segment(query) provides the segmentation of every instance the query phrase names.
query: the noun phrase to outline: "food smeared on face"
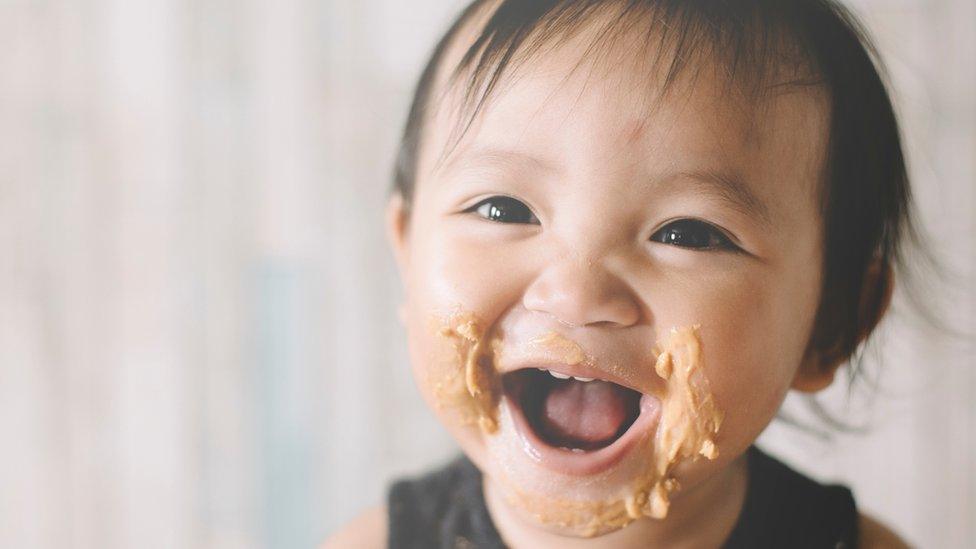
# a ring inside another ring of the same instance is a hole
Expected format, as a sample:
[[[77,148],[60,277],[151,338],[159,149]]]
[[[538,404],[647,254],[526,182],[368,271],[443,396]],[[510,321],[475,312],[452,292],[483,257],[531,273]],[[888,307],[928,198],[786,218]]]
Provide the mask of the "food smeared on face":
[[[460,425],[475,426],[485,435],[519,438],[521,445],[528,445],[541,466],[562,472],[581,486],[614,475],[622,487],[613,497],[590,498],[538,490],[506,475],[502,469],[484,471],[500,484],[509,503],[524,510],[543,524],[562,527],[585,537],[615,531],[642,517],[661,519],[667,517],[672,494],[681,487],[674,473],[677,464],[702,457],[711,460],[718,458],[716,439],[724,416],[716,405],[703,370],[703,355],[698,326],[673,329],[650,350],[641,378],[653,380],[641,393],[630,380],[619,376],[616,365],[602,364],[586,353],[580,344],[554,330],[525,340],[523,344],[507,346],[502,337],[491,334],[473,313],[457,312],[435,321],[432,327],[443,347],[438,359],[431,362],[425,373],[437,407],[454,415]],[[629,462],[620,474],[616,466]]]
[[[500,396],[500,383],[494,364],[494,345],[486,344],[483,328],[472,313],[456,313],[436,326],[437,333],[451,348],[446,357],[428,370],[428,382],[433,389],[437,406],[454,410],[463,425],[477,425],[485,434],[493,434],[498,430],[497,409]]]
[[[674,329],[653,348],[654,371],[664,382],[658,395],[640,394],[636,418],[631,418],[624,426],[625,431],[600,445],[590,448],[560,448],[585,458],[582,454],[612,452],[615,445],[628,443],[628,431],[646,430],[647,434],[639,439],[632,450],[642,465],[617,497],[602,500],[568,499],[528,491],[501,478],[509,503],[525,510],[540,522],[570,530],[579,535],[590,537],[619,529],[642,517],[662,519],[668,515],[671,496],[680,486],[672,472],[679,463],[701,457],[713,460],[719,456],[716,440],[723,418],[715,403],[702,369],[703,363],[702,350],[697,326]],[[614,389],[584,387],[576,380],[578,387],[563,390],[589,391],[591,401],[604,400],[603,404],[591,402],[587,406],[604,411],[613,409],[607,403],[622,398],[613,394]],[[551,435],[542,432],[531,438],[551,440]],[[531,415],[532,410],[523,405],[522,414]],[[553,339],[563,346],[565,338]],[[595,381],[610,386],[610,381]]]
[[[549,332],[541,336],[532,339],[529,344],[553,355],[553,359],[571,365],[580,364],[587,360],[587,356],[579,345],[575,342],[556,332]]]
[[[628,503],[628,514],[634,518],[644,515],[656,518],[663,518],[667,516],[671,493],[678,487],[677,481],[671,477],[671,471],[679,461],[700,455],[712,461],[719,456],[715,440],[721,426],[723,415],[717,408],[702,369],[702,349],[697,326],[672,329],[667,340],[659,343],[655,349],[655,371],[667,384],[655,449],[656,479],[649,492],[639,491]]]

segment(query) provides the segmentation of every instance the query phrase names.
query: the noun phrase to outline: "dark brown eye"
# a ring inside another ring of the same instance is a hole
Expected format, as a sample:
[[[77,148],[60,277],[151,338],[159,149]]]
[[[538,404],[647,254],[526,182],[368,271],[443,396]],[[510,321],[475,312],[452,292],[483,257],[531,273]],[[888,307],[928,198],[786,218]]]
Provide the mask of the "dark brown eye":
[[[494,196],[479,202],[465,211],[474,213],[488,220],[503,223],[534,224],[539,224],[538,220],[527,205],[517,199],[506,196]]]
[[[682,219],[668,224],[652,235],[651,240],[661,243],[698,250],[719,249],[735,249],[734,245],[725,234],[711,224],[696,219]]]

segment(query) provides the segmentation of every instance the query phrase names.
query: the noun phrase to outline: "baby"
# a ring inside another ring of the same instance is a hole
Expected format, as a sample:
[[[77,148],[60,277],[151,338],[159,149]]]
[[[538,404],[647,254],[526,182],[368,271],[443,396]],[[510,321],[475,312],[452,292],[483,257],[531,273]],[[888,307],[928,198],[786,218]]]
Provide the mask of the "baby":
[[[476,0],[463,12],[438,45],[420,81],[406,127],[386,219],[407,297],[402,309],[414,375],[425,399],[459,443],[466,456],[426,476],[394,484],[386,506],[365,513],[326,544],[337,547],[903,547],[890,530],[858,513],[849,489],[813,482],[752,446],[791,390],[813,393],[824,389],[877,325],[890,301],[900,242],[909,232],[910,195],[895,115],[865,39],[852,18],[831,0]]]

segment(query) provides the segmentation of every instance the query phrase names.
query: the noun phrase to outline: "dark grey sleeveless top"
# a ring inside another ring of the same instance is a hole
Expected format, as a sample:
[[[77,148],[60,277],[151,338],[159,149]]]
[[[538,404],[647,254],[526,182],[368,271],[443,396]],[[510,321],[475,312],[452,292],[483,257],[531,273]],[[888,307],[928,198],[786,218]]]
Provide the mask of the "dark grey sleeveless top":
[[[857,547],[858,515],[850,489],[841,486],[820,484],[797,472],[753,446],[747,453],[749,477],[745,502],[736,526],[723,547],[727,549],[768,548],[853,549]],[[466,549],[470,548],[489,549],[505,547],[489,516],[483,497],[481,474],[471,462],[462,456],[444,467],[418,478],[395,482],[388,493],[389,548],[398,549]]]

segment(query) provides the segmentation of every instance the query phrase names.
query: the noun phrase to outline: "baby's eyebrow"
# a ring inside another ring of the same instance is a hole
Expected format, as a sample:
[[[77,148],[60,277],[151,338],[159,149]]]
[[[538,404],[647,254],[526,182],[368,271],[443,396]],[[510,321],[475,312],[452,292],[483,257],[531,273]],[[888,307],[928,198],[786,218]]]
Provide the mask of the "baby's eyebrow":
[[[470,166],[507,166],[524,168],[529,167],[544,172],[560,172],[556,164],[548,160],[514,148],[486,147],[479,147],[469,151],[460,151],[446,162],[438,166],[434,171],[450,171],[459,164]]]
[[[700,185],[703,190],[713,192],[721,199],[748,216],[757,219],[768,228],[772,223],[772,221],[768,206],[759,198],[741,178],[732,174],[713,171],[687,171],[673,174],[667,177],[666,180],[691,182]]]

